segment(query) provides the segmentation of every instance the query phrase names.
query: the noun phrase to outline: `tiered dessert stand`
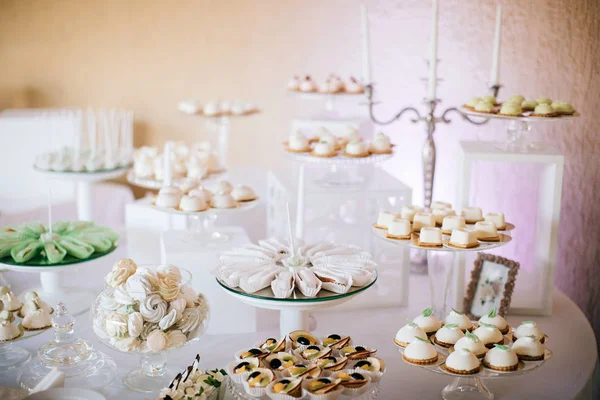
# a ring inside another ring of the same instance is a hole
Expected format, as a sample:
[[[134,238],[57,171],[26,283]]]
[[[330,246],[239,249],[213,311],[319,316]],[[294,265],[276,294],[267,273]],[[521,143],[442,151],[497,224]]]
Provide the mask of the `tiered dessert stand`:
[[[94,204],[92,191],[94,183],[115,179],[120,177],[125,174],[131,165],[124,166],[112,169],[93,171],[62,171],[44,170],[34,167],[35,171],[51,179],[55,179],[74,182],[76,187],[77,220],[92,221]]]

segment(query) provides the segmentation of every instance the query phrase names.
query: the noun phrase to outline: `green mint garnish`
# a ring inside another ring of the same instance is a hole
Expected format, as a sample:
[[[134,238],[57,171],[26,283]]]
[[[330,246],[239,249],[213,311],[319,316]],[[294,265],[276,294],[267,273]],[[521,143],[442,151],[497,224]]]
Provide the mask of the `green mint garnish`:
[[[525,337],[530,338],[534,340],[538,340],[537,339],[536,335],[532,335],[534,334],[530,335],[529,335]]]
[[[424,339],[417,336],[414,337],[414,338],[419,340],[420,341],[424,342],[431,343],[431,341],[427,339]]]
[[[520,324],[526,325],[524,324],[533,325],[534,323],[534,321],[524,321]]]
[[[508,351],[510,348],[508,346],[504,345],[494,344],[495,347],[499,349],[504,351]]]
[[[446,324],[445,327],[448,328],[458,328],[458,324]]]
[[[433,310],[432,308],[428,308],[424,310],[423,309],[422,316],[427,317],[431,316],[433,314]]]
[[[413,321],[409,321],[407,325],[414,328],[419,326]]]
[[[493,307],[488,314],[489,319],[490,318],[494,318],[496,315],[496,307]]]
[[[488,328],[496,328],[496,326],[495,325],[486,323],[480,322],[480,325],[485,327]]]
[[[474,334],[470,332],[466,332],[465,336],[474,342],[478,342],[479,340],[479,338]]]
[[[204,380],[204,384],[205,383],[216,388],[218,388],[221,386],[221,382],[211,376],[208,376],[207,379]]]
[[[461,312],[453,308],[452,307],[452,311],[459,315],[463,315],[464,313]]]

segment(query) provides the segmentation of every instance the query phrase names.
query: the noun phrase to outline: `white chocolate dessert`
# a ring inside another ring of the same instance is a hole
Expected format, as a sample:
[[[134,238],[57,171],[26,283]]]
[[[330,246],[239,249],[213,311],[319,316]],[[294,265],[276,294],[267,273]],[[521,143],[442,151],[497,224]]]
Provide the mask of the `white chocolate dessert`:
[[[465,107],[473,110],[476,105],[480,102],[481,102],[481,97],[472,97],[466,102]]]
[[[480,371],[481,367],[481,364],[478,358],[472,352],[464,348],[462,348],[449,354],[445,362],[445,368],[449,371],[457,374],[468,375],[474,374]]]
[[[475,224],[474,231],[477,235],[477,239],[481,241],[499,241],[500,237],[498,234],[496,226],[493,222],[485,221],[480,221]]]
[[[5,309],[2,313],[4,318],[0,318],[0,342],[4,342],[8,341],[13,340],[21,336],[22,333],[18,326],[12,323],[11,323],[9,314],[10,312]]]
[[[362,83],[360,82],[355,78],[351,76],[348,81],[344,84],[344,88],[346,92],[356,94],[363,93],[364,91],[364,87]]]
[[[316,91],[316,85],[312,79],[309,75],[306,75],[300,82],[298,86],[298,90],[302,92],[312,92]]]
[[[464,209],[463,207],[461,214],[465,219],[466,223],[471,224],[473,224],[479,221],[483,221],[482,211],[481,208],[475,207],[465,207]]]
[[[172,186],[170,187],[164,187],[160,189],[156,201],[156,206],[159,207],[170,208],[174,208],[178,206],[181,200],[182,194],[181,190],[176,187]]]
[[[523,337],[532,336],[534,337],[542,343],[544,343],[545,336],[544,332],[540,329],[534,321],[523,321],[520,326],[515,329],[514,333],[514,337],[518,339]]]
[[[498,315],[495,307],[493,307],[487,315],[482,316],[479,320],[480,323],[492,325],[494,326],[504,335],[508,333],[510,329],[508,323],[502,316]]]
[[[9,290],[7,288],[5,292],[0,297],[0,302],[2,306],[0,309],[8,310],[12,312],[20,309],[22,305],[21,301]]]
[[[533,336],[526,336],[518,339],[513,343],[512,349],[517,355],[520,360],[529,361],[538,361],[544,359],[545,351],[544,347],[540,341]]]
[[[486,348],[484,343],[477,336],[470,332],[466,332],[464,337],[460,338],[454,345],[455,352],[456,350],[466,349],[472,352],[476,357],[481,358],[484,356],[488,349]]]
[[[232,197],[238,202],[246,202],[256,200],[257,197],[254,191],[250,186],[244,185],[236,185],[233,189],[231,193]]]
[[[396,215],[390,212],[384,211],[380,211],[375,227],[379,228],[380,229],[387,229],[389,225],[396,217]]]
[[[182,197],[179,206],[179,210],[186,212],[197,212],[204,211],[209,207],[204,200],[198,197],[197,197],[187,195]]]
[[[397,333],[393,341],[399,346],[403,348],[407,346],[417,337],[426,340],[428,339],[425,331],[414,322],[411,321],[402,327]]]
[[[491,369],[501,371],[513,371],[517,370],[518,366],[518,358],[514,351],[510,347],[502,345],[496,345],[488,351],[484,358],[483,363],[485,367]]]
[[[566,102],[562,101],[553,101],[551,105],[555,112],[559,115],[571,115],[575,113],[575,110],[572,105]]]
[[[212,198],[212,207],[220,209],[228,209],[237,207],[237,203],[233,196],[230,194],[215,194]]]
[[[297,91],[299,90],[300,80],[298,77],[299,76],[294,76],[288,81],[287,86],[288,90]]]
[[[464,229],[466,226],[466,222],[464,216],[446,216],[442,221],[442,225],[441,229],[444,234],[451,234],[452,231],[456,229]]]
[[[306,152],[310,151],[309,139],[298,130],[290,135],[288,139],[287,146],[287,150],[293,152]]]
[[[431,214],[434,216],[435,222],[437,226],[442,226],[444,218],[450,216],[455,216],[455,211],[451,209],[447,208],[435,208],[431,210]]]
[[[315,144],[311,153],[313,156],[322,157],[334,157],[337,153],[335,149],[335,145],[324,140],[320,140]]]
[[[447,209],[451,210],[452,209],[452,205],[450,203],[441,201],[435,201],[431,203],[430,208],[431,210],[440,209]]]
[[[511,95],[506,102],[509,103],[516,103],[520,104],[525,100],[524,96],[520,95]]]
[[[382,133],[383,132],[378,132],[374,137],[369,146],[369,151],[374,154],[390,154],[392,151],[392,146],[389,137]]]
[[[213,195],[220,195],[229,194],[231,193],[233,189],[233,185],[229,182],[224,180],[218,180],[220,181],[213,182],[206,185],[206,189]]]
[[[25,294],[24,298],[26,302],[20,309],[19,314],[22,317],[33,311],[38,310],[36,309],[41,309],[45,310],[48,314],[52,314],[53,311],[51,307],[41,299],[35,291],[32,291]]]
[[[418,212],[422,212],[423,208],[419,206],[413,205],[409,205],[411,206],[404,206],[402,207],[400,215],[402,219],[407,219],[412,223],[414,220],[414,215]]]
[[[429,340],[420,338],[421,337],[416,336],[412,342],[406,347],[403,353],[403,357],[407,362],[415,364],[424,365],[435,364],[438,360],[438,355],[433,344]]]
[[[547,117],[555,117],[557,114],[551,104],[541,103],[535,107],[535,108],[532,114],[531,113],[532,116]]]
[[[410,221],[406,219],[393,219],[388,225],[386,236],[387,238],[405,240],[411,238],[411,234],[412,230]]]
[[[434,342],[438,345],[448,348],[456,343],[460,338],[464,337],[464,333],[457,324],[448,324],[442,326],[435,334],[434,338]]]
[[[471,248],[479,246],[477,239],[477,233],[474,231],[468,231],[465,229],[456,229],[452,231],[451,236],[449,240],[449,246],[460,248]]]
[[[510,102],[506,102],[504,103],[503,103],[499,112],[499,115],[510,116],[522,116],[521,102],[516,103]]]
[[[418,245],[425,247],[442,247],[442,233],[440,228],[423,227],[421,228],[418,240]]]
[[[464,333],[472,328],[472,324],[469,318],[463,313],[456,310],[453,307],[444,320],[444,324],[456,324]]]
[[[427,335],[431,335],[439,330],[442,324],[433,314],[432,308],[427,308],[419,315],[412,321],[416,324],[422,329],[424,330]]]
[[[472,332],[489,348],[493,347],[494,344],[504,344],[504,338],[501,332],[493,325],[481,323],[479,327]]]
[[[418,212],[414,214],[413,221],[413,231],[418,232],[424,227],[432,227],[432,228],[436,226],[435,219],[433,214],[424,212]]]
[[[505,218],[503,213],[487,213],[485,216],[484,220],[487,222],[491,222],[495,225],[497,230],[502,230],[506,229]]]
[[[491,103],[486,101],[480,101],[475,105],[474,110],[478,112],[485,113],[494,113],[494,104]]]
[[[345,151],[345,155],[351,157],[365,157],[369,156],[369,151],[365,143],[359,139],[352,139],[346,144]]]
[[[45,329],[51,326],[52,322],[50,314],[42,309],[37,310],[33,311],[23,317],[22,325],[25,330],[40,330]]]

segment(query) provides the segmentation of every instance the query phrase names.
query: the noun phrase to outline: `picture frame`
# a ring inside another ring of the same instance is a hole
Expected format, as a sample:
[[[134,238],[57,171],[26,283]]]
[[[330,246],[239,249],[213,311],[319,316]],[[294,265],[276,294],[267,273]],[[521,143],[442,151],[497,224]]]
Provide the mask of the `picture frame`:
[[[479,253],[474,263],[474,267],[471,273],[471,279],[468,285],[463,302],[463,309],[468,316],[473,319],[477,319],[486,314],[495,307],[498,314],[504,316],[507,312],[510,306],[512,294],[514,290],[516,279],[520,265],[518,262],[498,256],[489,254]]]

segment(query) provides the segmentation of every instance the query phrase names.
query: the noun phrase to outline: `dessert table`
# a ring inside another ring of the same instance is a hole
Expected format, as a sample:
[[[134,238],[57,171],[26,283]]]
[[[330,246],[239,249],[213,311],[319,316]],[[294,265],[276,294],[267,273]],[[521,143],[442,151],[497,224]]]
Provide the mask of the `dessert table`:
[[[590,325],[584,315],[568,297],[556,289],[553,298],[553,317],[534,317],[549,336],[554,358],[539,370],[523,376],[487,381],[486,383],[498,399],[585,399],[592,398],[593,377],[598,363],[596,340]],[[388,368],[382,381],[381,392],[378,398],[385,399],[407,398],[432,399],[440,398],[440,390],[451,381],[450,377],[430,373],[404,363],[393,341],[396,331],[409,319],[413,318],[429,305],[427,276],[413,275],[410,281],[409,305],[405,307],[362,309],[358,311],[330,311],[314,313],[317,325],[313,332],[323,333],[348,333],[359,342],[364,341],[372,344],[379,349],[377,355],[385,360]],[[183,368],[191,363],[196,352],[201,354],[201,368],[224,367],[236,351],[271,336],[278,335],[279,329],[271,324],[264,324],[269,328],[261,328],[255,333],[205,335],[197,342],[171,353],[169,357],[171,367]],[[80,270],[65,277],[66,282],[77,282],[81,285],[100,291],[103,282],[102,278],[110,269],[114,260],[128,256],[128,247],[124,244],[108,257],[94,261],[94,267]],[[105,346],[97,339],[92,329],[89,314],[85,313],[76,317],[78,334],[114,359],[122,375],[138,364],[137,356],[120,353]],[[131,392],[117,379],[106,389],[105,394],[108,399],[147,399],[152,397],[147,394]],[[47,331],[18,345],[35,353],[40,345],[52,339],[52,332]],[[28,275],[9,271],[5,276],[17,292],[27,286]],[[0,387],[17,387],[18,370],[11,370],[0,373]],[[529,318],[525,316],[507,317],[511,326]],[[143,246],[154,246],[150,240],[135,242]],[[219,305],[212,303],[213,313]]]

